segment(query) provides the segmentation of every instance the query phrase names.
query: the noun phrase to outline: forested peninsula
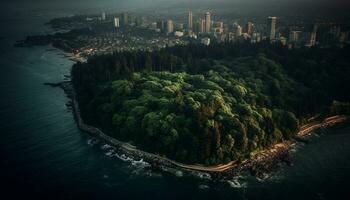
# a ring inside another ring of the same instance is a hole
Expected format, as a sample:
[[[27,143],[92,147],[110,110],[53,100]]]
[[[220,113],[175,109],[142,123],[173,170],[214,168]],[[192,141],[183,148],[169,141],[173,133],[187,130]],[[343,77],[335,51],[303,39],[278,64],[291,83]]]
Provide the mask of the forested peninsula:
[[[316,115],[326,116],[334,114],[350,114],[350,48],[307,48],[290,50],[284,47],[271,45],[267,43],[256,44],[242,43],[214,43],[209,46],[198,44],[171,47],[151,52],[146,51],[116,52],[112,54],[90,57],[86,63],[76,63],[72,69],[72,80],[83,119],[86,123],[99,128],[109,135],[119,140],[129,142],[143,150],[161,155],[188,164],[198,163],[206,165],[213,165],[243,160],[258,151],[285,140],[293,139],[300,126],[307,123],[309,119]]]

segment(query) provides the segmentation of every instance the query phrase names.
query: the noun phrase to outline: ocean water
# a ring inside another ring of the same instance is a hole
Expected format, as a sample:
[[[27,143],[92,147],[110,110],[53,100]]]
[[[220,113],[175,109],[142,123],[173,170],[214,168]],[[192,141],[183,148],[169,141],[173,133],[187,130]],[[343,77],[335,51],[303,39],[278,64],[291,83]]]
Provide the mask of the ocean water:
[[[113,148],[82,132],[77,129],[72,113],[66,105],[68,100],[62,90],[42,85],[46,82],[55,82],[63,80],[65,74],[68,74],[73,63],[62,56],[62,52],[49,46],[28,48],[17,48],[13,47],[14,42],[28,35],[51,32],[50,28],[42,25],[51,18],[73,14],[65,11],[52,9],[47,11],[26,8],[0,19],[0,70],[0,178],[1,184],[0,191],[3,199],[15,199],[19,197],[45,199],[75,199],[79,198],[92,199],[112,198],[119,199],[255,199],[346,199],[350,175],[350,126],[331,130],[325,130],[320,134],[313,137],[310,144],[295,146],[293,152],[294,165],[291,167],[283,166],[269,177],[263,180],[248,176],[239,177],[227,182],[212,183],[204,174],[188,174],[171,171],[165,172],[151,171],[146,163],[131,159],[123,155],[116,155]]]

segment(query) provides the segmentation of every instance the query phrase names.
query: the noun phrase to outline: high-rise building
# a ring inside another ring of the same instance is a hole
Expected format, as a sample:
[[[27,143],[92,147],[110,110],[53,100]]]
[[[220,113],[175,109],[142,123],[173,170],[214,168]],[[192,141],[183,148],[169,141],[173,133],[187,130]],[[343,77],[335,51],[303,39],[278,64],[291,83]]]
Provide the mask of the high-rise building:
[[[174,29],[177,31],[183,31],[184,29],[184,24],[180,23],[175,23],[174,25]]]
[[[191,11],[189,11],[188,14],[188,30],[193,30],[193,16]]]
[[[206,33],[210,33],[211,29],[211,17],[210,12],[206,12],[205,15],[205,31]]]
[[[257,32],[253,33],[252,34],[251,39],[251,43],[259,43],[261,39],[261,37],[260,33],[255,33]]]
[[[151,22],[153,23],[149,24],[149,26],[148,26],[151,30],[160,31],[160,30],[157,26],[157,22]]]
[[[267,31],[267,35],[270,40],[272,41],[276,39],[276,29],[277,17],[268,17]]]
[[[288,45],[287,44],[287,38],[286,38],[282,36],[280,37],[279,38],[280,45],[281,44],[284,46]]]
[[[227,40],[231,42],[232,41],[235,39],[234,34],[235,33],[229,32],[227,35]]]
[[[174,25],[172,20],[168,20],[166,26],[167,24],[167,28],[166,31],[167,29],[167,34],[174,32]]]
[[[313,31],[311,32],[310,37],[309,46],[311,47],[316,45],[316,41],[317,31],[318,27],[316,23],[313,27]]]
[[[119,28],[120,26],[120,22],[119,18],[115,17],[114,20],[114,24],[115,28]]]
[[[224,31],[224,26],[223,22],[218,22],[220,21],[216,22],[215,22],[213,26],[214,33],[217,33],[222,34]]]
[[[106,13],[104,12],[102,12],[101,19],[101,20],[105,21],[103,20],[106,20]]]
[[[245,30],[247,34],[252,35],[252,34],[254,31],[254,24],[250,21],[248,21],[246,25]]]
[[[233,31],[235,38],[236,39],[238,39],[241,35],[242,37],[242,27],[236,23],[234,23],[233,27]]]
[[[123,26],[124,25],[125,26],[129,24],[128,13],[124,12],[122,15]]]
[[[115,17],[114,20],[114,27],[119,28],[120,26],[120,22],[119,17]]]
[[[204,33],[205,31],[205,20],[201,19],[199,23],[199,31],[200,33]]]
[[[224,23],[222,22],[215,22],[213,25],[212,31],[213,29],[214,33],[218,34],[222,34],[224,31]]]
[[[163,21],[158,21],[157,24],[157,28],[162,32],[166,31],[165,30],[165,22]]]
[[[301,32],[302,31],[293,30],[291,32],[290,30],[289,37],[289,42],[294,43],[298,43],[299,41],[300,36]]]
[[[214,23],[214,27],[216,28],[220,28],[223,29],[224,27],[224,26],[223,22],[218,21]]]
[[[197,34],[201,32],[202,24],[201,25],[201,20],[200,20],[196,22],[195,21],[193,28],[193,32],[197,33]]]
[[[138,16],[138,17],[135,18],[135,25],[137,26],[141,26],[143,23],[143,18]]]

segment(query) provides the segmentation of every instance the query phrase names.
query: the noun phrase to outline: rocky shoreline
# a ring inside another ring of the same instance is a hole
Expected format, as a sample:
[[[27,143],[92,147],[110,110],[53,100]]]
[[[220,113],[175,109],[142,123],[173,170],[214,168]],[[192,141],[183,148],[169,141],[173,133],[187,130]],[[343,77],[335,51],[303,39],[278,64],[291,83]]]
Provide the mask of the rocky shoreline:
[[[295,139],[291,141],[287,141],[277,144],[266,150],[260,151],[250,158],[238,164],[233,162],[227,165],[211,167],[188,165],[180,163],[158,155],[142,151],[131,145],[115,139],[103,133],[102,131],[95,127],[90,126],[84,123],[81,117],[78,103],[75,98],[75,93],[72,85],[70,81],[65,81],[58,83],[44,83],[44,85],[48,85],[54,87],[61,87],[72,101],[67,105],[71,106],[79,129],[101,139],[105,142],[115,147],[119,155],[126,155],[136,160],[141,160],[150,164],[153,169],[165,170],[169,168],[182,171],[204,173],[210,176],[213,181],[229,180],[236,176],[246,172],[250,173],[250,174],[259,178],[264,178],[265,174],[274,171],[282,164],[292,165],[291,159],[289,151],[292,144],[299,142],[307,142],[306,137],[319,128],[326,128],[345,121],[350,118],[347,116],[335,116],[303,126]]]

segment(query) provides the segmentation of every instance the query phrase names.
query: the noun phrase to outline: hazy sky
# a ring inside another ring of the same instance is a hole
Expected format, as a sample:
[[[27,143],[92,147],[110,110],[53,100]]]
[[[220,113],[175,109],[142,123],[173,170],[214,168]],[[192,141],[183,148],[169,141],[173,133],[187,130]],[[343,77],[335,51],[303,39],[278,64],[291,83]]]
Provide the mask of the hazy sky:
[[[310,7],[320,7],[332,9],[336,8],[349,8],[350,0],[0,0],[0,2],[12,6],[12,9],[24,8],[28,7],[40,9],[68,9],[75,10],[73,9],[82,10],[84,9],[89,10],[102,10],[100,9],[109,10],[125,10],[145,8],[168,7],[174,6],[185,7],[188,5],[195,5],[201,7],[215,7],[222,6],[228,8],[232,7],[238,9],[240,8],[245,9],[249,8],[256,9],[260,8],[263,9],[270,6],[277,9],[281,6],[285,7],[292,6],[296,6],[302,7],[306,5]]]

